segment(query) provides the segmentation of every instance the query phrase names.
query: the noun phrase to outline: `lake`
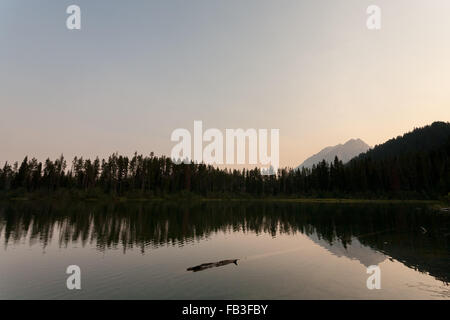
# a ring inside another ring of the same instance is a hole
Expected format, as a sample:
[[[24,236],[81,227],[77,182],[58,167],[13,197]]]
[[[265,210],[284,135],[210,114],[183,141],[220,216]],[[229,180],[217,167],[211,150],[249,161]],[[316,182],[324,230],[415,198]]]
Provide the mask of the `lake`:
[[[209,201],[197,203],[137,202],[98,203],[94,202],[42,202],[19,201],[0,204],[0,299],[450,299],[450,215],[429,209],[425,204],[336,204],[253,201]],[[66,285],[68,265],[78,265],[81,271],[81,290],[68,290]],[[379,266],[381,289],[368,290],[367,283],[369,266]],[[198,267],[195,272],[186,269],[204,264],[239,259],[236,264],[230,261]]]

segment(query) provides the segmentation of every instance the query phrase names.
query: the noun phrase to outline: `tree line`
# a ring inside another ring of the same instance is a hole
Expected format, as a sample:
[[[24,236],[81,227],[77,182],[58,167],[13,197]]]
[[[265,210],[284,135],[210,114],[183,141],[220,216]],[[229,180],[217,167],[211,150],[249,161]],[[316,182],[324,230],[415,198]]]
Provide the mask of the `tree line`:
[[[220,169],[211,165],[188,163],[179,164],[164,156],[156,156],[152,153],[147,156],[135,154],[129,157],[114,153],[106,159],[85,159],[76,156],[69,165],[63,156],[53,161],[48,159],[43,163],[27,157],[20,163],[6,164],[0,169],[0,192],[33,192],[38,191],[51,193],[60,190],[78,190],[90,193],[104,193],[116,196],[138,195],[143,196],[161,196],[188,192],[207,197],[213,197],[225,195],[236,195],[260,197],[280,196],[299,197],[342,197],[435,198],[448,195],[450,188],[450,134],[441,139],[442,143],[426,142],[430,136],[425,129],[432,128],[432,138],[440,130],[449,131],[449,123],[440,123],[441,127],[433,125],[415,131],[376,147],[345,164],[336,157],[333,162],[328,163],[324,160],[310,169],[304,168],[300,170],[289,168],[279,169],[277,175],[262,175],[259,169]],[[404,139],[414,140],[416,144],[414,148],[404,148]],[[422,141],[427,147],[419,148],[418,140]],[[399,151],[394,153],[397,144]]]
[[[12,166],[6,163],[0,171],[0,190],[6,191],[19,189],[27,192],[40,191],[52,192],[61,189],[77,189],[87,191],[97,190],[114,195],[125,195],[129,193],[158,196],[186,191],[205,196],[224,194],[236,194],[258,196],[333,196],[356,195],[382,196],[397,195],[411,195],[425,197],[433,197],[446,194],[450,188],[448,152],[433,152],[427,155],[419,153],[413,156],[396,157],[388,160],[374,160],[367,158],[344,165],[337,157],[329,164],[323,161],[309,169],[296,170],[289,168],[280,169],[277,175],[267,176],[261,174],[259,169],[245,170],[219,169],[210,165],[198,164],[176,164],[169,158],[163,157],[135,155],[131,158],[113,153],[107,160],[97,158],[93,160],[75,157],[69,170],[66,170],[67,164],[63,156],[53,161],[47,159],[43,164],[35,159],[25,158],[20,165],[16,163]]]

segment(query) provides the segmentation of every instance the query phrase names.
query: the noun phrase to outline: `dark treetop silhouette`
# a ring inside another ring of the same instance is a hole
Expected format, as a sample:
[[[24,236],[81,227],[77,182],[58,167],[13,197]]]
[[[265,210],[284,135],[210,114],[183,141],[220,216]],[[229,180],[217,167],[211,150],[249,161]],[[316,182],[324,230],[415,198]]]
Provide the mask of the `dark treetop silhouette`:
[[[143,156],[136,153],[130,158],[116,154],[111,155],[107,160],[97,158],[93,160],[75,157],[70,168],[66,170],[67,164],[63,156],[53,162],[49,158],[43,163],[26,157],[19,166],[17,162],[13,165],[6,163],[0,171],[0,194],[13,197],[29,192],[44,194],[66,191],[71,194],[80,194],[87,197],[94,197],[105,194],[116,196],[145,197],[157,197],[170,194],[191,193],[206,197],[243,196],[262,197],[274,196],[311,197],[340,197],[435,198],[448,195],[450,188],[450,122],[436,122],[431,125],[421,128],[386,142],[344,164],[336,157],[331,164],[323,161],[309,169],[296,170],[291,168],[280,169],[276,175],[270,176],[261,175],[259,169],[247,170],[220,169],[204,164],[176,164],[169,157]]]

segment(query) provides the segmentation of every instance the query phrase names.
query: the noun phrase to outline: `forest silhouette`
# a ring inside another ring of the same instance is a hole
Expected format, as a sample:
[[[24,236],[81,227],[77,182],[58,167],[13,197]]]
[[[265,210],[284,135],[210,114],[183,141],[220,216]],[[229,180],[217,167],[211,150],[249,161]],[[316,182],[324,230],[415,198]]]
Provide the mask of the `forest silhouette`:
[[[211,165],[188,163],[177,164],[166,156],[156,156],[152,153],[148,156],[134,154],[132,158],[114,153],[106,159],[85,159],[75,156],[70,167],[63,156],[53,161],[48,158],[43,164],[34,158],[25,157],[21,164],[17,162],[12,165],[6,163],[0,170],[0,194],[6,197],[15,197],[29,193],[44,195],[59,193],[65,193],[95,198],[103,195],[150,198],[171,195],[197,195],[203,197],[329,197],[384,198],[437,199],[449,197],[450,185],[450,122],[435,122],[432,124],[412,131],[375,147],[367,152],[360,155],[345,164],[336,157],[333,162],[328,163],[324,160],[310,169],[304,168],[298,170],[291,168],[279,169],[277,174],[269,176],[261,174],[260,169],[221,169]]]

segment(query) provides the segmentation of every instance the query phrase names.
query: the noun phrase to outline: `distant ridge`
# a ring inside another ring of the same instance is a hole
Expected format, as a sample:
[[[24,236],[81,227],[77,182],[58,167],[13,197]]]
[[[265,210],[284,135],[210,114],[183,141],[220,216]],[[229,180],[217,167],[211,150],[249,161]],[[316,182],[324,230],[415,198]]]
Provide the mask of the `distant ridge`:
[[[445,145],[450,143],[450,123],[439,121],[420,128],[416,128],[412,131],[391,139],[382,144],[378,145],[355,158],[354,160],[369,158],[373,160],[379,160],[390,159],[394,157],[403,156],[410,154],[424,153],[438,150]]]
[[[301,164],[296,169],[301,169],[302,167],[311,169],[313,165],[318,163],[324,160],[329,163],[333,161],[336,156],[344,163],[348,162],[350,160],[356,156],[369,150],[370,146],[360,139],[351,139],[343,144],[339,144],[335,146],[330,146],[323,149],[318,153],[308,158]]]

